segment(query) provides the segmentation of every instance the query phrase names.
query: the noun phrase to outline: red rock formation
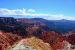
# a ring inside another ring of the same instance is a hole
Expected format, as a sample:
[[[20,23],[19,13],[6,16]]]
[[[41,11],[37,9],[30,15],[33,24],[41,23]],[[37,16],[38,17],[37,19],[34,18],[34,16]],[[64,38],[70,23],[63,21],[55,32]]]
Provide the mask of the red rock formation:
[[[6,50],[7,47],[13,44],[17,41],[21,39],[21,37],[17,35],[7,32],[6,33],[2,31],[0,31],[0,50]]]
[[[73,35],[66,36],[66,38],[65,39],[70,43],[73,45],[75,45],[75,34],[71,34]]]
[[[67,33],[63,35],[65,37],[66,41],[68,41],[70,44],[75,45],[75,30],[72,31]]]
[[[63,43],[62,43],[64,40],[64,38],[60,35],[54,32],[43,32],[41,36],[40,37],[44,42],[48,42],[48,43],[52,45],[50,46],[52,46],[54,50],[56,50],[61,48]]]

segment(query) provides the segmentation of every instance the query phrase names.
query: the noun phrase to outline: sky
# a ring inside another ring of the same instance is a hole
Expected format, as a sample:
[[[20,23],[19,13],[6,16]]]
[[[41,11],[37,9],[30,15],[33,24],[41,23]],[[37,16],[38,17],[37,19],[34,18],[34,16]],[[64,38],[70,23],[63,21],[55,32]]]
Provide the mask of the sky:
[[[71,20],[75,20],[75,0],[0,0],[0,16],[12,16],[18,18],[20,17],[23,18],[21,17],[25,18],[23,17],[28,18],[39,18],[37,17],[41,18],[44,18],[50,20],[55,20],[64,19]]]

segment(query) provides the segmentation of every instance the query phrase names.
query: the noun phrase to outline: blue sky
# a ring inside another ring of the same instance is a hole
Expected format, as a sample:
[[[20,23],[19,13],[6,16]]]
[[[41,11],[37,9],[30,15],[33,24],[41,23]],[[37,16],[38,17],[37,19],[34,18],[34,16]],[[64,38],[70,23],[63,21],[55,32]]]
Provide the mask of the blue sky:
[[[74,18],[75,17],[75,0],[0,0],[0,9],[16,10],[16,9],[21,9],[21,10],[25,9],[28,12],[30,10],[30,11],[35,11],[30,13],[34,13],[34,14],[47,14],[52,16],[65,16],[65,17],[68,17],[69,16],[70,19],[72,17]],[[31,8],[32,10],[30,10]],[[2,13],[0,13],[1,15]],[[1,12],[3,12],[1,11]],[[11,11],[12,12],[12,11]],[[45,17],[46,18],[46,17]],[[48,17],[49,18],[49,17]],[[59,18],[59,17],[58,17]],[[63,17],[62,18],[63,18]]]

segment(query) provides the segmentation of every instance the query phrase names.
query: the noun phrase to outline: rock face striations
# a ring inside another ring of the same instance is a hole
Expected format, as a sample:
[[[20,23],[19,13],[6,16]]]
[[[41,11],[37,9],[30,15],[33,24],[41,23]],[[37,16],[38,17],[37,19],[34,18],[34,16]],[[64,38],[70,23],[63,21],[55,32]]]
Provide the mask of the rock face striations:
[[[46,43],[45,44],[42,40],[35,37],[31,37],[29,38],[23,39],[16,44],[16,45],[12,47],[7,49],[8,50],[52,50],[52,49],[50,45],[51,44]]]
[[[0,31],[0,50],[6,50],[6,48],[12,45],[17,41],[21,39],[21,37],[15,34],[13,34],[10,32],[6,32]]]

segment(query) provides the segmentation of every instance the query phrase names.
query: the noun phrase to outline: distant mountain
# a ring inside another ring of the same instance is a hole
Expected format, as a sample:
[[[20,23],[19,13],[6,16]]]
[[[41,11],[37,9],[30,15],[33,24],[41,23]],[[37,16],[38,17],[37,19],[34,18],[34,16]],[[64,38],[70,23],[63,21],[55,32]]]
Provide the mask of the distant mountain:
[[[18,27],[26,27],[30,25],[33,25],[40,26],[40,28],[43,28],[41,29],[49,31],[53,31],[63,34],[61,33],[65,33],[71,31],[75,29],[75,21],[67,20],[64,19],[60,20],[48,20],[40,18],[15,18],[15,19],[11,17],[0,17],[0,24],[1,28],[0,29],[5,29],[1,27],[10,27],[13,28],[17,26]],[[10,25],[11,26],[9,26],[9,25]],[[9,28],[9,30],[10,30],[10,29]]]
[[[22,18],[24,19],[16,19],[23,23],[26,23],[24,22],[29,23],[29,22],[32,23],[41,23],[39,24],[44,25],[50,28],[50,29],[48,30],[53,31],[60,33],[64,33],[69,31],[73,31],[71,30],[75,29],[75,21],[67,20],[64,19],[60,20],[48,20],[40,18],[34,18],[28,19],[24,18],[26,19]]]

